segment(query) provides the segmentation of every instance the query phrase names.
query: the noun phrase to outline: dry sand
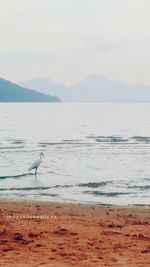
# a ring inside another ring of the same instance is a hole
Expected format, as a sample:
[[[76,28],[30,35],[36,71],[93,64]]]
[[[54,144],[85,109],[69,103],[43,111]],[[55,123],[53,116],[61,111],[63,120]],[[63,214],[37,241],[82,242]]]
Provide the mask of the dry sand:
[[[109,266],[120,267],[150,267],[150,209],[142,207],[131,208],[123,207],[111,207],[96,205],[66,204],[54,203],[28,202],[13,202],[1,201],[0,214],[0,266],[7,267],[22,267],[26,266],[33,267],[41,266],[56,267],[82,266],[95,267]],[[48,216],[45,218],[37,218],[44,215]],[[28,216],[38,216],[35,218],[28,218]]]

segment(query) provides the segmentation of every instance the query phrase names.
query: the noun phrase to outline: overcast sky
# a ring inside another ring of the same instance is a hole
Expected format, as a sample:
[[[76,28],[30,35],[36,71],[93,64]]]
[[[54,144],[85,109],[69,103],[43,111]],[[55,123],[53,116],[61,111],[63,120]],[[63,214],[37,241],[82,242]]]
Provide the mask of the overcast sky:
[[[18,82],[40,76],[44,76],[69,85],[91,74],[103,74],[115,80],[123,80],[129,82],[150,84],[150,0],[0,0],[0,76],[13,81]]]

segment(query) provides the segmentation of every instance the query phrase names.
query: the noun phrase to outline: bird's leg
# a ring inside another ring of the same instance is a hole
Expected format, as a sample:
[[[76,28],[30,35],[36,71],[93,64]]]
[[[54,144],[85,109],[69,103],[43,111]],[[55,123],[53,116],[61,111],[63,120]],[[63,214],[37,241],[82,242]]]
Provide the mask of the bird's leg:
[[[36,180],[37,172],[37,167],[35,170],[35,178]]]

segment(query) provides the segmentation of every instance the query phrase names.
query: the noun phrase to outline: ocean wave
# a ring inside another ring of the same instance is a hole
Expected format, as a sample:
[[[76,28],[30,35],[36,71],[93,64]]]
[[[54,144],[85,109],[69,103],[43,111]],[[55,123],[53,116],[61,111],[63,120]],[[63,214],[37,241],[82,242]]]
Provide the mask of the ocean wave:
[[[9,188],[10,187],[4,188],[0,188],[0,191],[32,191],[37,190],[39,191],[57,188],[63,188],[74,187],[71,185],[55,185],[53,186],[47,186],[39,187],[41,186],[31,187],[17,187],[19,188],[15,187],[11,187]]]
[[[42,147],[51,146],[62,146],[69,145],[76,146],[80,145],[81,146],[86,146],[84,145],[88,146],[91,144],[83,141],[85,140],[63,140],[59,142],[39,142],[38,145]]]
[[[26,173],[22,174],[14,175],[0,176],[0,180],[13,178],[14,179],[20,178],[31,175],[36,175],[32,173]]]
[[[58,195],[59,194],[51,193],[41,193],[38,195],[42,196],[53,197],[57,197]]]
[[[57,145],[61,145],[65,143],[62,142],[39,142],[39,145],[45,146],[49,145],[52,146],[55,145],[53,146]]]
[[[11,150],[18,149],[22,149],[25,147],[23,146],[0,146],[0,150]]]
[[[16,141],[12,141],[11,144],[22,144],[26,142],[22,140],[14,140]]]
[[[128,136],[130,137],[122,136],[115,135],[105,136],[102,135],[98,136],[90,135],[88,136],[87,137],[87,138],[95,140],[96,142],[109,143],[125,143],[123,144],[127,143],[132,144],[137,143],[135,144],[140,143],[150,143],[150,137],[148,136]]]
[[[100,182],[95,182],[81,183],[76,186],[82,187],[85,187],[96,188],[104,186],[108,184],[112,183],[112,181],[104,181]]]
[[[85,190],[87,191],[83,191],[83,193],[90,194],[95,195],[93,196],[97,196],[112,197],[116,197],[122,195],[127,195],[132,193],[128,192],[107,192],[92,190]]]
[[[82,142],[84,140],[80,139],[65,139],[61,141],[64,142],[74,142],[72,143],[77,142]]]
[[[128,186],[129,189],[133,189],[142,190],[150,190],[150,185],[135,185],[133,186]]]
[[[132,138],[137,141],[140,142],[150,143],[150,137],[142,136],[133,136]]]

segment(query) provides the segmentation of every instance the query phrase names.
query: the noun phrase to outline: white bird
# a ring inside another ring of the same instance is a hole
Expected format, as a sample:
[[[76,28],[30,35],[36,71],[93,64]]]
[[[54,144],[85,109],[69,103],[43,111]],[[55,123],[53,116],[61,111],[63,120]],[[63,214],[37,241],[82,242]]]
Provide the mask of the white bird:
[[[38,167],[39,167],[42,162],[43,156],[44,158],[44,153],[41,152],[38,159],[35,160],[32,164],[28,170],[30,171],[34,169],[35,169],[35,178],[36,176]]]

